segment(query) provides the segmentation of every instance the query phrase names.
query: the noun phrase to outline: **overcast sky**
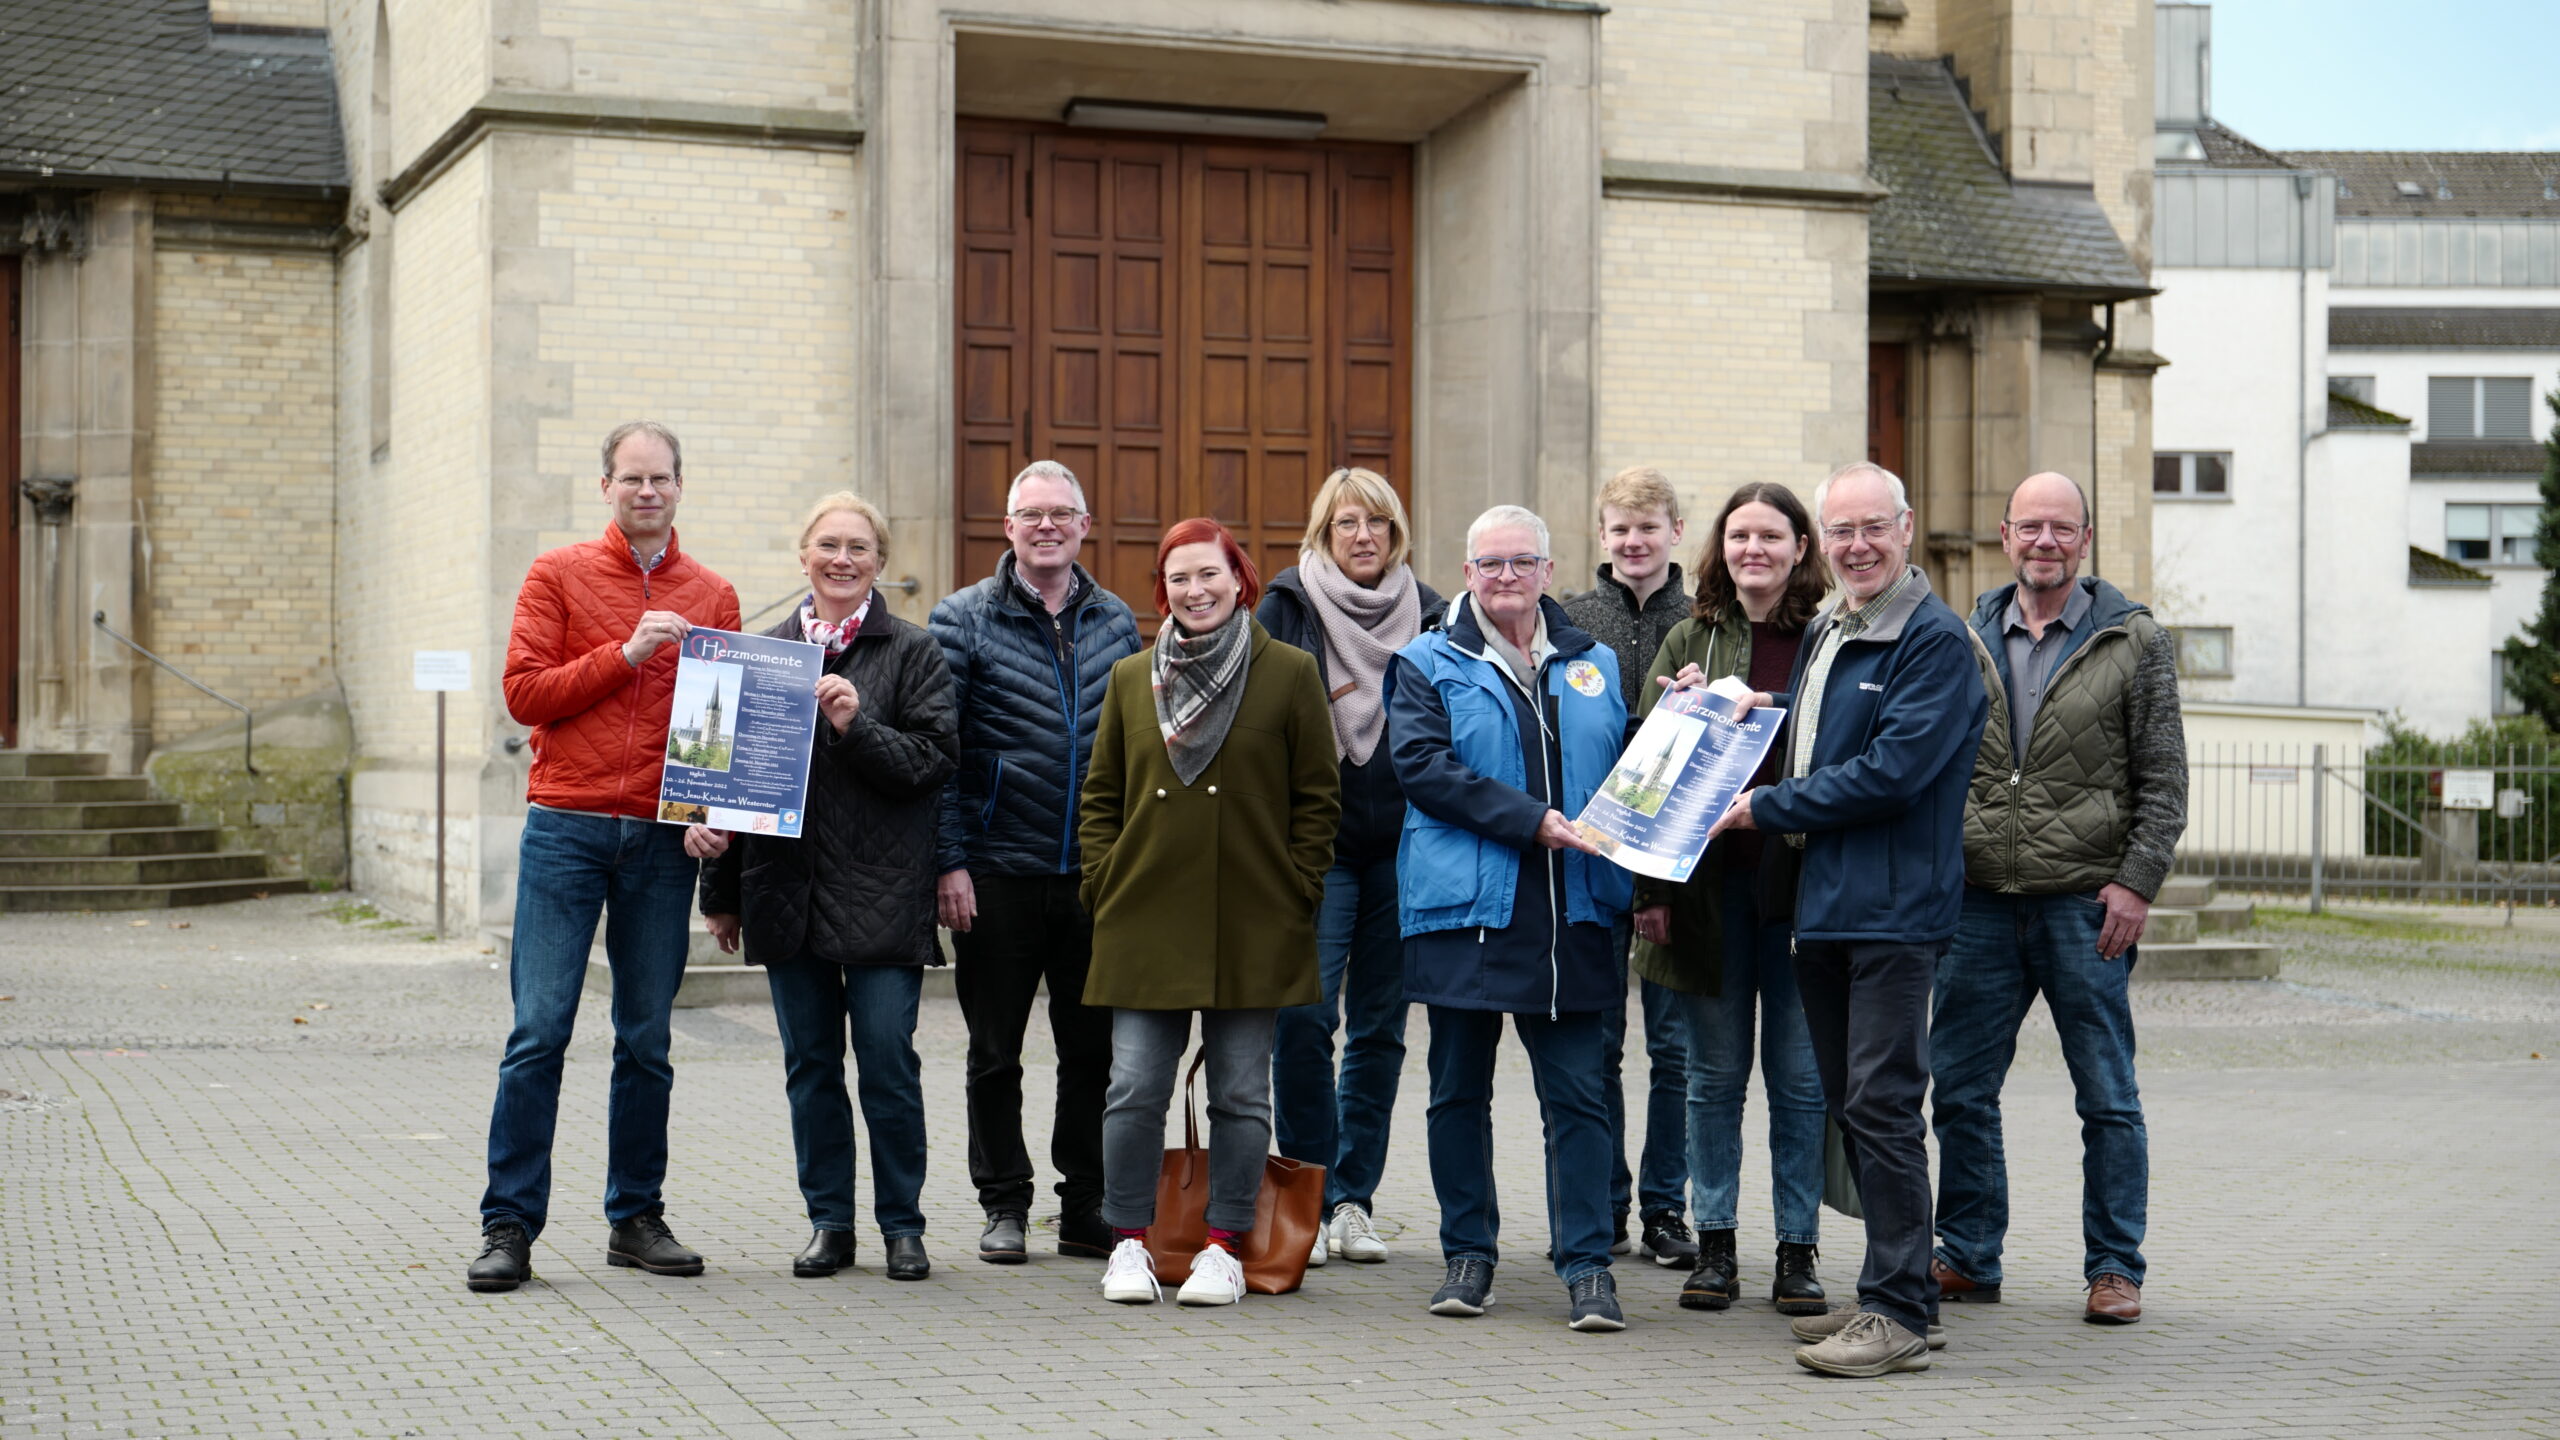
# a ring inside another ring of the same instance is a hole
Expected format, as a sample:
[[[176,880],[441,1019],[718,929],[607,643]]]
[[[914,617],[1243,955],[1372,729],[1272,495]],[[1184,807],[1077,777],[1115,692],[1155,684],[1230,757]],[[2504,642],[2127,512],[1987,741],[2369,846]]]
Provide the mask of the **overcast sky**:
[[[2215,118],[2260,144],[2277,149],[2560,149],[2560,0],[2218,0],[2213,4],[2211,106]]]

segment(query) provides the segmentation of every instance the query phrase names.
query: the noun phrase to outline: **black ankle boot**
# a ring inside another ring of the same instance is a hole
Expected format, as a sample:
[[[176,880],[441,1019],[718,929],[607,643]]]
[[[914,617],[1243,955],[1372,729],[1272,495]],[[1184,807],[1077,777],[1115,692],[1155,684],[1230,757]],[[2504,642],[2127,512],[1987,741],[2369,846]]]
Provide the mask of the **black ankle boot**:
[[[800,1278],[820,1278],[832,1275],[854,1264],[856,1245],[855,1238],[851,1231],[816,1229],[806,1248],[793,1260],[793,1274]]]
[[[1777,1265],[1771,1297],[1781,1315],[1820,1315],[1827,1311],[1827,1296],[1816,1275],[1817,1246],[1782,1242],[1777,1246]]]
[[[488,1227],[484,1233],[484,1251],[467,1267],[467,1286],[474,1292],[501,1292],[513,1290],[531,1276],[529,1231],[522,1225],[512,1221],[500,1221]]]
[[[676,1240],[660,1211],[651,1212],[612,1224],[607,1245],[607,1263],[613,1266],[642,1269],[653,1274],[691,1276],[700,1275],[704,1269],[703,1258]]]
[[[1679,1304],[1684,1308],[1713,1311],[1727,1309],[1738,1297],[1738,1266],[1733,1229],[1698,1231],[1699,1255],[1679,1295]]]

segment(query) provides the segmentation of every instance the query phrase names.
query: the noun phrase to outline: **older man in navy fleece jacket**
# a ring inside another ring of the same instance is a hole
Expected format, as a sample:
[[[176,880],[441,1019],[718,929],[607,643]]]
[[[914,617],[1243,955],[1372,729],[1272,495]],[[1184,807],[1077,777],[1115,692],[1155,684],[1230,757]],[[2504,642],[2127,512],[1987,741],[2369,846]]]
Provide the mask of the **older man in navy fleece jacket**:
[[[1821,545],[1842,592],[1806,633],[1788,695],[1752,698],[1789,707],[1781,783],[1741,795],[1718,825],[1775,831],[1802,856],[1793,917],[1798,983],[1829,1111],[1844,1133],[1864,1206],[1868,1245],[1857,1310],[1795,1320],[1799,1364],[1824,1373],[1863,1377],[1927,1368],[1938,1302],[1931,1271],[1931,1197],[1922,1106],[1928,1086],[1928,1015],[1936,965],[1955,932],[1963,901],[1963,808],[1988,703],[1967,628],[1908,561],[1914,522],[1900,479],[1865,462],[1840,469],[1815,494]]]

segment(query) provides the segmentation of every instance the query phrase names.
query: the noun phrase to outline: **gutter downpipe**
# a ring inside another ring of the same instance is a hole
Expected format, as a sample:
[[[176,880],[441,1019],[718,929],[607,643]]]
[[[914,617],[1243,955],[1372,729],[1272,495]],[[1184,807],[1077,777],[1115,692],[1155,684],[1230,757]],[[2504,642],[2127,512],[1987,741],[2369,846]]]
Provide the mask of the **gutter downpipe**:
[[[2092,575],[2103,575],[2099,538],[2100,528],[2097,512],[2100,474],[2099,393],[2103,368],[2115,349],[2116,302],[2111,300],[2104,303],[2104,327],[2100,345],[2092,360],[2091,423],[2091,453],[2086,494],[2090,513],[2086,516],[2090,547],[2089,565]]]
[[[2307,310],[2307,289],[2310,260],[2307,232],[2310,196],[2316,183],[2309,173],[2299,172],[2293,177],[2297,204],[2297,480],[2296,513],[2297,564],[2296,629],[2297,707],[2307,706],[2307,480],[2308,448],[2313,437],[2308,408],[2308,353],[2310,345]]]

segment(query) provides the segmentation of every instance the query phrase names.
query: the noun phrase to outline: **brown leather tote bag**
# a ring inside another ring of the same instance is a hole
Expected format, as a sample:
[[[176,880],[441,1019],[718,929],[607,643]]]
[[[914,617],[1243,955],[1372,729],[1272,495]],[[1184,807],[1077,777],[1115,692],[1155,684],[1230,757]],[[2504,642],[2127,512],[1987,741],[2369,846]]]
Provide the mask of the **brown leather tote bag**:
[[[1321,1222],[1326,1168],[1270,1154],[1258,1189],[1254,1227],[1243,1237],[1242,1264],[1249,1293],[1279,1295],[1299,1289]],[[1158,1184],[1156,1214],[1146,1239],[1161,1283],[1172,1286],[1188,1280],[1190,1263],[1206,1242],[1205,1210],[1209,1191],[1209,1159],[1200,1139],[1194,1088],[1205,1060],[1205,1043],[1189,1065],[1184,1082],[1185,1144],[1164,1151]]]

